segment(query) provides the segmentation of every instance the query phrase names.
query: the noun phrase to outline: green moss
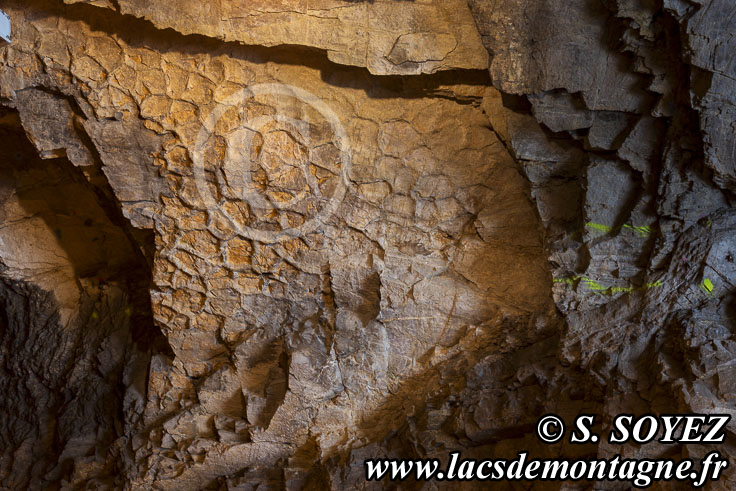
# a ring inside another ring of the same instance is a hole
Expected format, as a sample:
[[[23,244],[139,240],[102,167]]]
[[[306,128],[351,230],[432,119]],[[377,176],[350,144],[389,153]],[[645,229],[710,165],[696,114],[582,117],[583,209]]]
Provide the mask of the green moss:
[[[606,290],[606,287],[605,287],[598,283],[593,280],[586,278],[582,278],[586,285],[589,289],[595,291],[599,291]]]
[[[631,230],[635,232],[640,237],[647,237],[653,233],[653,228],[647,225],[637,226],[629,224],[625,224],[620,228]],[[608,234],[615,230],[617,230],[612,227],[604,224],[593,222],[587,222],[584,227]]]
[[[635,290],[633,286],[628,286],[630,287],[611,287],[608,289],[612,294],[619,293],[630,293],[634,291]]]
[[[609,233],[612,229],[612,227],[603,224],[592,222],[586,222],[586,227],[599,231],[606,233]]]
[[[555,283],[575,284],[580,278],[579,276],[575,276],[577,277],[565,278],[554,278],[553,281]]]
[[[636,291],[641,291],[661,287],[664,283],[661,281],[649,282],[640,287],[636,287],[632,285],[624,286],[615,286],[607,287],[589,278],[578,276],[566,278],[557,278],[553,279],[553,283],[574,285],[582,281],[588,289],[598,294],[609,295],[614,295],[620,293],[632,293]]]
[[[635,226],[628,224],[626,224],[622,227],[628,229],[635,231],[640,237],[647,237],[651,234],[652,230],[649,226],[645,225],[641,226]]]
[[[700,286],[708,295],[712,295],[714,288],[714,286],[712,282],[709,278],[704,278],[704,279]]]

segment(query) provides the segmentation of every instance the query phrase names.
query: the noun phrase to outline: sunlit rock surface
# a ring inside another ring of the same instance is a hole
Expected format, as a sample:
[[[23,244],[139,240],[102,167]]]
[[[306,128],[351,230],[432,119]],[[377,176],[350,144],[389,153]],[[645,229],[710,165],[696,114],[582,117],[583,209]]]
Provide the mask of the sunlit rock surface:
[[[726,2],[562,1],[476,0],[452,2],[205,2],[8,0],[3,6],[13,22],[13,42],[0,50],[0,136],[4,141],[0,173],[0,288],[4,401],[0,402],[3,448],[0,481],[3,487],[124,487],[140,489],[363,488],[366,457],[446,457],[457,449],[470,458],[512,457],[522,448],[539,457],[637,455],[637,447],[542,445],[532,429],[540,415],[594,413],[605,429],[616,413],[734,412],[733,344],[734,218],[731,206],[734,162],[732,115],[736,93],[729,85],[730,7]],[[659,456],[689,456],[694,449],[677,446],[647,450]],[[731,434],[721,451],[733,457]]]
[[[80,3],[109,8],[124,14],[147,20],[160,29],[170,28],[187,35],[194,34],[247,45],[272,46],[295,45],[316,48],[326,53],[331,62],[346,65],[364,67],[375,75],[412,75],[452,69],[484,69],[488,67],[488,55],[482,47],[481,39],[465,0],[396,1],[392,0],[242,1],[217,0],[204,2],[197,0],[178,0],[166,2],[154,2],[139,0],[96,1],[84,0],[63,0],[68,4]]]

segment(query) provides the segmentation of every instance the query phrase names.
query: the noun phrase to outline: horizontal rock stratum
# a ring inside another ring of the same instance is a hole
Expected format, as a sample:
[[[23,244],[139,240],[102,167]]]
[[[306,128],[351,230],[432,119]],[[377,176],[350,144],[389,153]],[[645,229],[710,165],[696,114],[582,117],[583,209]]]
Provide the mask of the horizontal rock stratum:
[[[228,42],[265,46],[305,46],[325,51],[330,61],[340,64],[363,67],[376,75],[413,75],[455,69],[488,69],[488,56],[482,45],[474,20],[464,0],[401,1],[385,0],[357,1],[350,0],[268,1],[220,1],[177,0],[166,2],[154,2],[138,0],[64,0],[67,4],[80,3],[113,9],[120,13],[148,20],[160,29],[170,28],[187,35],[198,34]]]

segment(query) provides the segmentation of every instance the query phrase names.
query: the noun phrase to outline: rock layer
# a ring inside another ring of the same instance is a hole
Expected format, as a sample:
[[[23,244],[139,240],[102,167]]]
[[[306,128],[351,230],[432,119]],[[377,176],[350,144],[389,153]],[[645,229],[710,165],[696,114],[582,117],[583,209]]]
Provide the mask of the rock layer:
[[[325,51],[332,62],[346,65],[364,67],[375,75],[413,75],[451,69],[484,69],[488,67],[488,56],[482,48],[480,37],[464,0],[403,1],[381,0],[333,0],[272,2],[260,0],[247,2],[180,0],[165,2],[152,2],[136,0],[97,1],[83,0],[63,0],[69,4],[80,3],[109,8],[121,13],[148,20],[160,29],[170,28],[187,35],[196,34],[226,41],[257,46],[283,46],[294,45],[310,47]]]

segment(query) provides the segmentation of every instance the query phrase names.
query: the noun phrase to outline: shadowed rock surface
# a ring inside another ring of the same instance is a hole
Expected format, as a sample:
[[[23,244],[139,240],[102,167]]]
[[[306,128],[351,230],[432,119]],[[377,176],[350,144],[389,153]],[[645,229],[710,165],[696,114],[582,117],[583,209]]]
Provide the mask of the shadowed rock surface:
[[[578,413],[595,413],[600,434],[618,413],[734,412],[734,303],[736,220],[732,205],[736,161],[733,4],[726,0],[544,0],[250,2],[7,0],[2,7],[13,23],[13,43],[0,49],[0,333],[2,384],[0,485],[10,488],[277,489],[367,489],[364,458],[447,458],[451,450],[476,459],[514,457],[522,448],[537,457],[702,457],[710,447],[673,445],[542,445],[533,432],[538,417],[551,411],[571,421]],[[732,423],[721,453],[736,458]],[[406,483],[410,489],[452,487],[439,483]],[[627,489],[627,484],[599,483],[595,489]],[[718,485],[731,488],[732,468]],[[549,482],[534,487],[559,489],[562,484]]]

